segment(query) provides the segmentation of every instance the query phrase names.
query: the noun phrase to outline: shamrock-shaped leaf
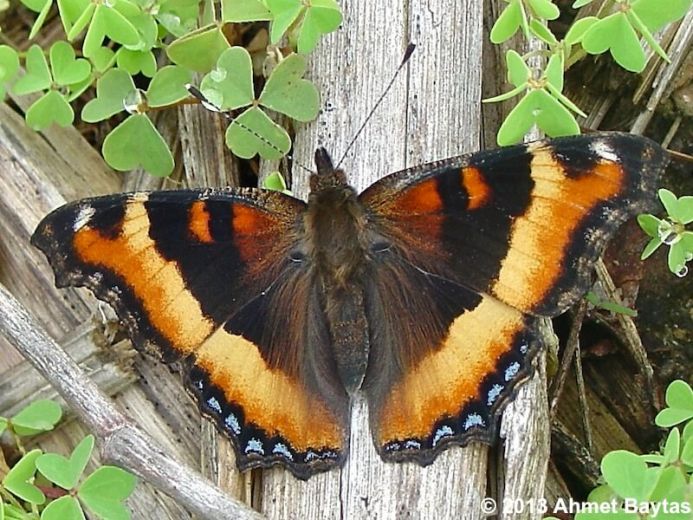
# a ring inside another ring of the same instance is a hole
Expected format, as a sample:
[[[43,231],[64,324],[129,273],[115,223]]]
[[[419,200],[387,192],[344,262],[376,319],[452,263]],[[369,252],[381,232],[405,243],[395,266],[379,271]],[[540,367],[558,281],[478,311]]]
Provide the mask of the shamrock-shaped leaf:
[[[5,476],[2,483],[6,490],[27,502],[38,505],[45,502],[45,496],[41,490],[29,482],[33,478],[36,471],[35,461],[42,453],[40,449],[35,449],[25,454],[10,470]]]
[[[53,453],[46,453],[40,456],[36,461],[36,467],[47,479],[66,490],[71,490],[76,486],[79,478],[86,467],[92,452],[94,445],[94,436],[88,435],[76,446],[69,458]]]
[[[14,93],[18,95],[23,95],[48,89],[51,85],[52,79],[47,61],[41,48],[37,45],[32,45],[27,51],[25,59],[26,74],[22,77],[18,79],[13,88]]]
[[[506,64],[508,72],[508,80],[516,87],[525,87],[529,78],[531,77],[531,71],[521,56],[515,51],[511,49],[506,54]]]
[[[90,58],[93,65],[94,69],[102,75],[116,63],[116,53],[112,50],[106,47],[100,47],[92,57]]]
[[[82,32],[92,20],[97,4],[88,1],[80,0],[58,0],[58,5],[67,38],[70,41],[74,41]],[[75,7],[79,8],[74,13],[72,12]],[[83,4],[80,10],[79,4]]]
[[[286,194],[291,195],[292,191],[288,190],[285,180],[279,171],[274,171],[267,176],[263,184],[263,188],[275,191],[279,191]]]
[[[228,49],[219,57],[216,67],[204,77],[201,83],[201,90],[206,97],[218,103],[218,108],[222,110],[233,110],[250,104],[254,98],[252,75],[252,62],[249,54],[243,47],[233,47]]]
[[[530,8],[536,17],[547,20],[554,20],[560,16],[560,9],[550,0],[526,0]]]
[[[230,47],[223,33],[223,27],[214,24],[199,29],[177,39],[168,46],[166,52],[173,63],[180,65],[193,71],[206,73],[214,67],[222,53]]]
[[[587,53],[594,54],[600,54],[609,50],[615,61],[624,68],[632,72],[639,72],[644,69],[646,61],[645,55],[637,35],[624,12],[617,12],[592,24],[582,37],[582,46]]]
[[[11,419],[13,430],[17,435],[24,436],[28,436],[47,431],[51,431],[60,420],[62,416],[62,410],[59,404],[54,401],[46,399],[41,399],[32,402],[17,413]]]
[[[188,97],[188,92],[185,85],[191,82],[192,74],[188,70],[182,67],[169,65],[159,70],[155,75],[149,85],[146,96],[148,107],[157,107],[169,105]]]
[[[667,407],[658,413],[655,419],[656,424],[661,427],[670,427],[693,418],[693,389],[684,381],[680,380],[676,380],[669,385],[666,392],[666,398]]]
[[[649,475],[648,467],[646,463],[639,455],[623,450],[618,450],[607,453],[602,460],[601,465],[602,473],[607,483],[619,496],[639,499],[644,501],[648,498],[651,487],[654,483]]]
[[[663,464],[670,464],[678,460],[680,454],[681,444],[680,432],[677,428],[673,428],[669,433],[662,452],[663,458]]]
[[[128,49],[123,46],[116,54],[117,66],[132,75],[140,73],[150,78],[154,76],[157,67],[155,55],[150,50],[144,51],[137,51]]]
[[[245,22],[271,20],[273,15],[261,0],[222,0],[222,20],[226,22]]]
[[[134,83],[130,75],[126,71],[118,69],[111,69],[104,74],[97,82],[96,90],[97,94],[95,98],[89,101],[85,106],[82,112],[81,116],[84,121],[93,123],[104,120],[119,112],[124,111],[124,100],[132,95],[136,90]]]
[[[341,12],[338,4],[333,0],[313,0],[305,5],[301,0],[267,0],[267,6],[273,16],[270,33],[272,43],[276,44],[288,30],[292,29],[290,39],[297,42],[297,49],[299,53],[307,53],[312,51],[316,45],[318,38],[322,35],[333,31],[338,28],[342,20]]]
[[[50,59],[51,69],[55,83],[62,86],[66,86],[80,83],[89,77],[91,73],[91,64],[86,60],[81,58],[76,59],[74,50],[70,44],[64,41],[58,41],[51,46],[50,53]]]
[[[257,154],[266,159],[275,160],[280,158],[287,153],[290,148],[291,142],[289,136],[283,128],[275,123],[258,107],[252,107],[230,123],[226,133],[226,144],[236,156],[243,158],[250,158]]]
[[[496,44],[504,42],[513,36],[521,26],[525,34],[528,34],[528,24],[527,17],[522,0],[508,0],[509,3],[501,13],[491,29],[490,40]]]
[[[667,24],[683,17],[691,6],[691,0],[667,0],[665,3],[660,0],[636,0],[631,5],[632,10],[644,23],[650,31],[655,32]]]
[[[306,61],[304,57],[297,54],[293,54],[281,61],[273,71],[264,88],[259,100],[262,105],[287,115],[299,121],[306,122],[316,118],[319,108],[319,94],[314,84],[302,78],[306,68]]]
[[[6,45],[0,45],[0,102],[4,98],[5,94],[4,84],[12,80],[19,70],[19,60],[16,51],[12,48]]]
[[[85,520],[84,514],[76,498],[69,495],[60,497],[56,500],[51,501],[41,513],[41,520]]]
[[[141,40],[140,35],[136,27],[118,10],[105,4],[99,3],[95,9],[94,14],[86,34],[83,45],[83,55],[89,58],[94,55],[101,46],[103,40],[107,37],[116,42],[129,47],[137,47]],[[125,3],[125,0],[118,0],[116,4]]]
[[[135,476],[119,468],[111,466],[103,466],[94,471],[82,484],[78,491],[78,497],[87,508],[97,515],[110,520],[129,520],[130,516],[123,503],[132,493],[138,481]]]
[[[26,119],[27,125],[35,131],[39,131],[49,127],[54,123],[62,127],[66,127],[72,124],[74,120],[74,111],[65,97],[57,91],[50,90],[30,106],[26,113]]]
[[[119,171],[126,171],[141,167],[153,175],[158,176],[167,176],[173,171],[174,163],[171,153],[162,137],[145,114],[135,114],[125,120],[108,134],[104,141],[102,149],[103,157],[110,166]]]
[[[598,21],[598,17],[589,17],[582,18],[573,22],[565,36],[564,41],[566,45],[570,46],[580,42],[582,39],[585,33],[594,23]]]
[[[497,136],[497,143],[502,146],[517,142],[522,139],[525,133],[535,124],[551,137],[579,134],[579,126],[570,111],[542,88],[529,91],[525,96],[513,109],[502,124]]]

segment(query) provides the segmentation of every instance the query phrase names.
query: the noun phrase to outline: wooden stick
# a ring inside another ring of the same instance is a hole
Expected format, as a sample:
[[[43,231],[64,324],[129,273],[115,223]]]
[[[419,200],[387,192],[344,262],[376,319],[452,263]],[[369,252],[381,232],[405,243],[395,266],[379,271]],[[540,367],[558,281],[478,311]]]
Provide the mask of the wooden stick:
[[[41,327],[4,286],[0,285],[0,334],[17,348],[55,388],[76,414],[99,439],[102,458],[132,472],[175,499],[199,518],[214,520],[223,519],[258,519],[262,516],[241,503],[226,496],[216,487],[195,471],[164,453],[154,440],[130,422]]]

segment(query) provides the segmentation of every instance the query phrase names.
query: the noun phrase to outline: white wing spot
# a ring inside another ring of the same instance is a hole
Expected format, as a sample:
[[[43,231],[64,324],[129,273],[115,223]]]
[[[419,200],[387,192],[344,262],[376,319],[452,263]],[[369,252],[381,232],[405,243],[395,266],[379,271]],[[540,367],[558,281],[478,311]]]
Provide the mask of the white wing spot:
[[[600,139],[592,142],[590,145],[591,150],[600,157],[606,160],[614,162],[620,162],[620,158],[614,150],[608,143],[608,142],[602,139]]]
[[[207,400],[207,403],[210,409],[215,412],[219,414],[222,412],[221,406],[219,402],[215,397],[212,397]]]
[[[248,442],[245,448],[244,453],[257,453],[264,456],[264,449],[261,441],[252,437]]]
[[[521,365],[517,362],[512,362],[507,368],[504,375],[505,381],[509,381],[514,377],[516,376],[519,371]]]
[[[432,444],[435,447],[442,438],[454,435],[453,434],[453,429],[448,426],[443,426],[437,430],[435,434],[433,439]]]
[[[407,449],[419,449],[421,448],[421,444],[419,441],[413,440],[408,440],[404,443],[404,447]]]
[[[485,423],[482,417],[478,414],[470,414],[467,418],[464,424],[464,429],[467,430],[474,426],[479,426],[484,427]]]
[[[73,231],[77,231],[86,226],[90,221],[95,213],[95,209],[89,205],[81,206],[73,224]]]
[[[279,443],[274,446],[272,453],[279,454],[290,460],[293,460],[293,455],[285,444],[281,443]]]
[[[240,435],[241,431],[240,423],[237,418],[234,414],[229,414],[224,421],[225,425],[231,429],[236,435]]]
[[[497,384],[495,384],[489,391],[487,397],[487,405],[490,406],[494,403],[500,394],[503,389],[503,385]]]

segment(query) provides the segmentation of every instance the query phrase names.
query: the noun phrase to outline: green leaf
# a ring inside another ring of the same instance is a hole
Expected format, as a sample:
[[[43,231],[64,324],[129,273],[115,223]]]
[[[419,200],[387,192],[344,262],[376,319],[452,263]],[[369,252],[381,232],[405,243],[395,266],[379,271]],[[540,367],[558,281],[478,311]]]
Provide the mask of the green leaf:
[[[82,27],[77,29],[77,35],[86,27],[96,6],[88,0],[57,0],[58,11],[64,28],[65,34],[67,35],[74,30],[75,25],[79,21]],[[81,20],[84,16],[87,11],[87,22]],[[68,40],[72,41],[74,39],[68,36]]]
[[[602,460],[601,467],[603,476],[608,485],[620,496],[625,498],[629,497],[644,500],[649,496],[649,490],[645,488],[647,478],[646,475],[648,468],[646,463],[636,454],[623,450],[616,450],[606,454]]]
[[[103,157],[110,166],[119,171],[129,171],[141,167],[151,174],[160,177],[167,176],[173,171],[174,163],[172,155],[164,140],[146,115],[142,114],[135,114],[126,119],[106,136],[102,149]]]
[[[593,24],[599,20],[597,17],[592,16],[588,17],[582,18],[573,23],[564,37],[564,42],[568,45],[572,45],[580,42],[586,32]]]
[[[54,124],[64,127],[70,126],[74,120],[74,111],[65,97],[57,91],[50,90],[30,106],[26,113],[26,122],[29,127],[36,131],[44,130]]]
[[[525,87],[529,78],[531,77],[531,71],[521,56],[515,51],[511,49],[506,54],[506,65],[508,72],[508,81],[516,87]]]
[[[637,218],[638,223],[643,231],[649,236],[655,238],[659,237],[658,231],[661,220],[656,217],[650,214],[639,214]]]
[[[666,402],[668,407],[658,413],[655,419],[655,423],[661,427],[670,427],[693,418],[693,391],[689,385],[684,381],[680,380],[676,380],[669,385],[666,392]]]
[[[116,55],[114,51],[106,47],[100,47],[90,59],[93,66],[94,70],[102,75],[115,64],[116,60]]]
[[[41,399],[33,402],[22,409],[10,419],[13,429],[17,435],[26,436],[47,431],[51,431],[60,420],[62,416],[62,410],[59,404],[54,401],[46,399]]]
[[[70,44],[64,41],[58,41],[51,46],[50,53],[50,62],[54,80],[56,84],[64,86],[80,83],[89,77],[91,73],[91,64],[86,60],[81,58],[76,59],[74,50]]]
[[[670,466],[661,469],[653,489],[648,498],[650,502],[661,502],[665,500],[670,504],[675,503],[682,504],[686,499],[683,493],[686,488],[686,479],[680,469],[674,466]],[[663,520],[690,520],[690,514],[686,514],[680,515],[673,511],[653,516],[648,517]]]
[[[250,104],[254,99],[252,76],[252,61],[249,52],[241,47],[233,47],[228,49],[220,56],[215,69],[205,76],[201,83],[200,89],[209,99],[219,103],[218,107],[222,110],[233,110]]]
[[[689,466],[693,466],[693,435],[691,435],[686,439],[684,435],[684,439],[685,443],[681,453],[681,459],[683,463]],[[693,422],[689,423],[689,424],[693,425]]]
[[[130,520],[130,515],[123,503],[132,493],[137,483],[135,476],[119,468],[111,466],[103,466],[94,471],[82,484],[78,491],[78,497],[87,508],[97,515],[110,520]]]
[[[50,4],[52,0],[21,0],[21,3],[31,10],[37,13],[41,11],[45,8],[46,4]]]
[[[640,19],[636,13],[631,10],[625,11],[625,13],[628,20],[631,24],[642,36],[653,50],[664,60],[669,63],[671,62],[665,51],[661,47],[647,27]]]
[[[646,61],[645,55],[636,33],[623,12],[617,12],[595,23],[587,30],[582,39],[582,45],[586,52],[593,54],[600,54],[608,50],[619,65],[632,72],[640,72],[644,69]]]
[[[523,12],[520,3],[521,0],[511,0],[504,10],[501,13],[491,29],[490,38],[491,42],[495,44],[501,43],[509,39],[516,33],[522,22]]]
[[[674,213],[670,213],[671,217],[685,225],[693,222],[693,196],[683,196],[678,199]]]
[[[39,13],[33,25],[29,34],[28,39],[30,40],[34,39],[42,27],[50,11],[52,5],[52,1],[48,0],[43,7]]]
[[[26,74],[22,77],[18,79],[13,88],[14,93],[18,95],[23,95],[48,89],[51,85],[52,79],[47,61],[41,48],[37,45],[32,45],[27,51],[25,59]]]
[[[546,79],[559,93],[563,91],[564,73],[563,62],[560,54],[553,54],[549,59],[548,63],[544,72]]]
[[[224,51],[231,47],[222,32],[222,28],[216,25],[209,25],[188,34],[176,40],[169,45],[166,52],[173,63],[180,65],[193,71],[205,73],[210,71],[216,65],[217,61]]]
[[[548,27],[548,26],[536,19],[532,19],[529,24],[530,31],[538,38],[543,41],[548,45],[555,45],[559,43],[555,36]]]
[[[528,3],[534,14],[539,18],[547,20],[554,20],[560,16],[560,9],[549,0],[527,0]]]
[[[261,0],[222,0],[222,20],[225,22],[242,22],[272,20],[272,14]]]
[[[304,15],[302,23],[300,25],[299,34],[297,40],[297,51],[302,54],[310,53],[315,48],[320,37],[337,29],[342,21],[342,15],[338,4],[332,0],[311,0],[308,8]]]
[[[677,428],[673,428],[669,433],[663,451],[664,460],[664,464],[670,464],[678,460],[680,452],[681,446],[680,432]]]
[[[136,89],[132,78],[126,71],[118,69],[111,69],[104,74],[97,82],[96,91],[96,97],[88,102],[83,109],[81,116],[84,121],[92,123],[104,120],[124,110],[124,102]]]
[[[133,76],[141,72],[144,75],[151,78],[156,73],[157,65],[155,55],[150,51],[137,51],[128,49],[124,47],[118,50],[116,57],[118,68],[125,70]]]
[[[8,423],[8,419],[0,416],[0,435],[7,429]]]
[[[5,95],[5,90],[3,84],[7,83],[13,79],[19,70],[19,59],[16,51],[12,48],[6,45],[0,45],[0,103]]]
[[[280,172],[274,171],[264,179],[263,188],[274,191],[278,191],[287,194],[292,193],[288,190],[284,179]]]
[[[6,490],[29,503],[39,505],[45,502],[45,496],[41,490],[29,482],[34,476],[36,470],[35,461],[42,453],[40,449],[34,449],[23,456],[9,471],[5,476],[2,482]]]
[[[668,255],[668,266],[670,271],[680,277],[687,275],[686,258],[686,248],[679,240],[679,242],[671,244]]]
[[[93,17],[96,7],[96,3],[87,2],[83,10],[80,15],[75,21],[74,25],[70,26],[66,19],[66,17],[61,14],[68,41],[74,41],[90,23]],[[72,3],[67,0],[58,0],[59,7],[62,5],[68,5]]]
[[[49,503],[41,514],[41,520],[85,520],[85,516],[79,503],[75,497],[68,495],[67,496],[63,496]]]
[[[270,28],[270,36],[272,45],[278,43],[284,34],[289,28],[298,18],[301,13],[305,8],[300,0],[266,0],[267,6],[273,17]]]
[[[643,21],[650,31],[655,32],[669,23],[677,20],[683,17],[691,6],[691,0],[667,0],[665,3],[660,0],[636,0],[631,5],[632,11]]]
[[[148,107],[159,107],[173,104],[190,96],[185,86],[190,83],[192,79],[192,73],[188,70],[182,67],[170,65],[159,70],[150,83],[146,95]]]
[[[525,92],[527,89],[527,84],[516,87],[510,91],[494,97],[481,100],[483,103],[487,103],[504,101],[511,98],[516,96],[521,93]]]
[[[573,9],[577,9],[586,5],[590,4],[593,0],[577,0],[572,4],[572,7]]]
[[[510,112],[502,124],[497,135],[497,143],[501,146],[505,146],[519,142],[534,124],[534,119],[533,112],[535,103],[532,97],[539,91],[534,90],[527,93]]]
[[[36,461],[36,467],[47,479],[66,490],[70,490],[76,487],[77,483],[89,460],[94,446],[94,439],[93,435],[87,435],[74,449],[69,458],[53,453],[46,453],[40,456]]]
[[[665,209],[670,216],[677,212],[678,206],[678,199],[674,193],[666,189],[658,189],[658,195]]]
[[[142,10],[137,4],[127,0],[117,0],[114,6],[114,10],[118,13],[134,27],[138,34],[138,40],[133,43],[122,43],[130,50],[146,52],[150,50],[156,45],[158,36],[158,27],[156,21],[152,15]]]
[[[307,80],[301,79],[306,70],[306,60],[302,55],[292,54],[280,62],[269,77],[261,94],[259,101],[263,106],[284,114],[299,121],[304,122],[314,120],[317,116],[319,109],[319,94],[314,84]]]
[[[275,123],[258,107],[252,107],[231,122],[226,132],[226,143],[233,153],[239,157],[249,159],[258,153],[263,159],[275,160],[280,158],[287,153],[290,148],[291,142],[289,136],[283,128]]]
[[[640,260],[644,260],[651,256],[662,244],[661,240],[657,237],[650,240],[644,249],[641,255]]]
[[[139,45],[141,40],[140,35],[136,27],[115,8],[108,7],[104,4],[98,4],[97,6],[83,44],[83,53],[85,57],[92,57],[100,47],[105,37],[108,37],[114,41],[126,46],[135,47]],[[118,0],[119,3],[125,0]]]

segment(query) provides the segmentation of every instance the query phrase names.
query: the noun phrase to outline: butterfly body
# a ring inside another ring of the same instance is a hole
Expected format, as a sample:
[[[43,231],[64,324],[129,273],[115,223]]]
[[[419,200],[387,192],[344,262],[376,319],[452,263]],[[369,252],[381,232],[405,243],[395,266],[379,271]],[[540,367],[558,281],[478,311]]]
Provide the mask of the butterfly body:
[[[517,387],[532,371],[532,357],[539,349],[535,318],[555,316],[571,305],[589,288],[591,267],[620,223],[648,207],[657,180],[667,161],[663,150],[649,140],[623,134],[598,134],[593,136],[558,139],[456,157],[389,175],[358,195],[322,149],[318,151],[308,204],[277,192],[242,189],[188,190],[114,195],[74,202],[54,211],[41,222],[31,241],[47,254],[59,285],[83,285],[112,305],[129,330],[136,348],[158,351],[165,362],[180,361],[188,387],[205,415],[210,416],[235,445],[239,469],[281,463],[300,479],[343,464],[348,448],[351,396],[360,389],[368,400],[373,441],[383,460],[431,463],[445,446],[463,445],[472,440],[494,441],[496,420]]]

